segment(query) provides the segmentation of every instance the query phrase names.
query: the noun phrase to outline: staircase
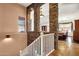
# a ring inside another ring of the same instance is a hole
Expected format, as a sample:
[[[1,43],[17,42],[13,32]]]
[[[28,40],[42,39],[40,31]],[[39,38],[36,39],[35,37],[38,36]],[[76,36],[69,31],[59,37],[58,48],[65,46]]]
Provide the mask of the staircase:
[[[54,51],[54,33],[47,34],[43,34],[43,32],[41,32],[40,36],[28,46],[24,49],[20,51],[20,56],[47,56],[52,52]]]

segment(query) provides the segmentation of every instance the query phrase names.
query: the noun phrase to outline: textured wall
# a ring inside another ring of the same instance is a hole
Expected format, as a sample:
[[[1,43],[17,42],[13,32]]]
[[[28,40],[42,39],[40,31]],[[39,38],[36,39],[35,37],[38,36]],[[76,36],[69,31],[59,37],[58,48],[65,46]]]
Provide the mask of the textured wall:
[[[28,38],[27,43],[28,45],[34,41],[39,35],[40,31],[39,33],[40,28],[39,23],[40,25],[40,9],[38,8],[40,8],[39,4],[34,4],[30,5],[27,9],[28,10],[27,13],[28,11],[27,17],[28,15],[27,19],[28,17],[27,21],[28,23],[29,17],[30,16],[28,16],[31,8],[35,9],[34,10],[34,31],[29,31],[29,28],[27,31],[28,33],[27,34]],[[27,28],[31,26],[27,24]]]
[[[27,34],[28,40],[27,41],[27,45],[31,44],[36,38],[40,35],[39,32],[27,32],[28,36]]]
[[[57,48],[58,43],[57,45],[58,41],[57,31],[58,27],[58,4],[56,3],[50,3],[49,6],[49,11],[50,9],[49,13],[50,17],[49,15],[50,28],[50,33],[55,33],[55,41],[54,39],[55,43],[55,48]]]

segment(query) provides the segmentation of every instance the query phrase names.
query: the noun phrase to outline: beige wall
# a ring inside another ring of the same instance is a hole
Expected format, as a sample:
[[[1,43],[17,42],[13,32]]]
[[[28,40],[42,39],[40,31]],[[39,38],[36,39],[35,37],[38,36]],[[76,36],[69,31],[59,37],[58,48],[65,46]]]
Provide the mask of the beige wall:
[[[1,15],[0,20],[1,30],[0,28],[1,31],[0,32],[17,32],[18,30],[17,19],[18,21],[18,16],[21,16],[26,17],[26,11],[25,7],[21,6],[17,4],[0,4],[0,17]],[[6,27],[6,25],[7,25],[7,26]]]
[[[17,24],[18,16],[26,17],[26,8],[18,4],[0,4],[0,55],[17,55],[19,52],[19,50],[24,48],[27,44],[26,45],[27,41],[26,33],[18,33],[18,25]],[[11,36],[12,37],[14,38],[11,40],[6,40],[8,41],[4,40],[6,34],[10,34]]]

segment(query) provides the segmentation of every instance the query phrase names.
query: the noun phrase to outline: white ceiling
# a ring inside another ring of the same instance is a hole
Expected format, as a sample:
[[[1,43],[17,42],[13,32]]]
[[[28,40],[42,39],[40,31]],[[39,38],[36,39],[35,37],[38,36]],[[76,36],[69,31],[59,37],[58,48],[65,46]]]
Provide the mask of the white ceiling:
[[[33,3],[18,3],[21,5],[27,7]]]
[[[79,10],[79,4],[77,3],[61,3],[63,4],[59,4],[59,14],[64,15],[66,15],[78,12]]]
[[[63,4],[59,4],[59,17],[58,21],[61,22],[72,22],[74,20],[79,19],[79,3],[61,3]]]

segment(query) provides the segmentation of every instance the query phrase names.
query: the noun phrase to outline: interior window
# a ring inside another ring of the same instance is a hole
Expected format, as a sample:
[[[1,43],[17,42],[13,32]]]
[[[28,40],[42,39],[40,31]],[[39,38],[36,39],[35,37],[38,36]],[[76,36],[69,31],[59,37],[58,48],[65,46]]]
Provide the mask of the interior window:
[[[25,32],[25,18],[24,17],[20,17],[19,15],[18,24],[19,30],[17,31],[21,32]]]
[[[34,31],[34,10],[35,9],[31,8],[29,16],[30,16],[28,20],[28,26],[29,24],[28,28],[28,31]]]

